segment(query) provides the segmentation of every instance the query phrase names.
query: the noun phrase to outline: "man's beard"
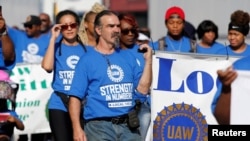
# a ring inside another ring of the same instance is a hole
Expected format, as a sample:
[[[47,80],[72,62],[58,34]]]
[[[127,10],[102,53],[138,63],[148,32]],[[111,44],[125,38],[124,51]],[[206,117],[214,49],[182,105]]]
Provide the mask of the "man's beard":
[[[119,37],[116,37],[115,39],[115,43],[114,44],[115,48],[119,48],[120,42],[120,41]]]
[[[115,48],[119,48],[120,44],[120,34],[118,33],[113,33],[112,36],[112,38],[115,38],[114,46]]]

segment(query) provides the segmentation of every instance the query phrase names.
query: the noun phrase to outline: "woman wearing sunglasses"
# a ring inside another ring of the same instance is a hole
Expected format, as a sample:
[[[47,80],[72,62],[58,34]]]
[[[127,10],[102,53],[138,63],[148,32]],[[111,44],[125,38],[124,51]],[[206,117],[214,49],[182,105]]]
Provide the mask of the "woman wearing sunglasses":
[[[131,55],[132,53],[135,57],[141,69],[142,72],[143,70],[145,61],[143,55],[143,50],[139,50],[138,51],[140,43],[138,46],[137,41],[137,39],[139,35],[138,25],[136,21],[135,17],[128,13],[124,13],[126,14],[121,14],[118,16],[120,21],[121,34],[120,39],[120,47],[125,50],[130,51]],[[135,101],[139,100],[141,104],[141,107],[138,113],[138,117],[140,122],[140,126],[139,128],[142,139],[142,141],[144,141],[146,137],[147,133],[150,123],[151,117],[150,100],[150,96],[148,95],[143,95],[139,93],[136,93],[135,97]]]
[[[80,22],[77,14],[69,10],[65,10],[58,13],[56,17],[56,24],[52,27],[51,32],[51,36],[49,46],[45,55],[42,62],[42,68],[49,73],[53,72],[53,78],[52,87],[54,91],[51,95],[48,105],[49,113],[49,121],[51,130],[54,137],[55,141],[69,141],[73,139],[72,132],[72,128],[67,106],[68,102],[68,97],[67,93],[71,86],[71,82],[74,75],[75,66],[82,55],[86,54],[86,49],[80,40],[77,34],[78,32]]]

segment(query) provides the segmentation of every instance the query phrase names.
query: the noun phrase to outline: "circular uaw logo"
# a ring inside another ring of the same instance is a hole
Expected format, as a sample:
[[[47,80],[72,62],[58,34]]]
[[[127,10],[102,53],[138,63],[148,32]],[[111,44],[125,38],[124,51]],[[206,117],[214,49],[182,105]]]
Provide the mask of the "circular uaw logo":
[[[119,82],[123,79],[124,75],[124,73],[122,69],[120,69],[122,68],[116,65],[110,65],[107,70],[107,73],[110,80],[114,82]]]
[[[28,45],[27,48],[28,52],[31,54],[36,55],[38,53],[39,49],[38,45],[34,43],[32,43]]]
[[[166,107],[159,113],[158,114],[154,122],[153,129],[153,135],[154,141],[206,141],[208,140],[207,135],[208,126],[204,116],[202,114],[199,109],[196,108],[191,105],[188,105],[183,103],[181,104],[174,104],[170,106]]]
[[[68,66],[72,69],[75,69],[75,67],[77,63],[78,62],[80,57],[75,55],[71,55],[73,56],[69,56],[66,61]]]

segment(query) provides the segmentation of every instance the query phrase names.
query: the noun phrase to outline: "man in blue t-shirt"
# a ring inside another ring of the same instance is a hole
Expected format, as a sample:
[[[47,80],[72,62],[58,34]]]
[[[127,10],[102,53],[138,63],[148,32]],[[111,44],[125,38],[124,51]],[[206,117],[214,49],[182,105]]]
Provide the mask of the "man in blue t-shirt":
[[[196,41],[187,36],[189,35],[187,34],[185,34],[185,14],[182,8],[181,7],[173,6],[166,10],[165,17],[165,25],[167,29],[167,35],[161,38],[153,44],[156,50],[168,51],[172,52],[185,53],[196,52]]]
[[[9,34],[15,46],[16,58],[16,63],[41,63],[42,60],[46,52],[47,48],[49,44],[50,34],[42,34],[40,30],[41,26],[41,21],[39,17],[34,15],[31,15],[27,17],[26,22],[23,23],[25,30],[25,31],[18,30],[10,27],[8,28]]]
[[[120,22],[116,14],[112,11],[104,10],[96,15],[94,26],[95,32],[97,36],[97,46],[94,48],[89,50],[79,61],[75,69],[74,77],[72,83],[69,93],[70,97],[69,106],[69,111],[72,123],[74,135],[74,140],[88,140],[92,141],[107,140],[129,141],[128,140],[140,141],[141,139],[139,132],[138,127],[131,123],[134,121],[139,122],[135,117],[133,110],[135,106],[134,97],[136,91],[144,95],[148,94],[152,78],[152,49],[147,45],[140,46],[139,50],[146,48],[148,52],[144,53],[145,64],[142,72],[141,69],[138,65],[134,56],[130,52],[119,49]],[[83,130],[80,125],[80,121],[79,116],[80,116],[81,100],[85,100],[84,109],[84,113],[83,115],[86,123]]]

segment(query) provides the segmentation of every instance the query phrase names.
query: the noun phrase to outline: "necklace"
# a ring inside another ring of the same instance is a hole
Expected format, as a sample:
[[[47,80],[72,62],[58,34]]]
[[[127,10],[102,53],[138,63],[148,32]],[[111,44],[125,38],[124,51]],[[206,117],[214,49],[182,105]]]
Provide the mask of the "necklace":
[[[179,42],[179,44],[178,48],[175,47],[172,42],[170,38],[168,37],[166,38],[169,40],[170,46],[171,47],[173,51],[180,52],[182,44],[183,38],[179,39],[181,40],[177,42]]]
[[[109,68],[110,68],[111,64],[110,65],[110,61],[106,54],[102,54],[103,58],[105,58],[106,62],[107,63]]]
[[[106,64],[107,62],[109,69],[111,65],[110,62],[110,61],[108,57],[107,58],[108,54],[105,54],[101,52],[100,51],[97,47],[95,47],[96,51],[100,53],[101,56],[102,54],[102,57],[106,60]]]

